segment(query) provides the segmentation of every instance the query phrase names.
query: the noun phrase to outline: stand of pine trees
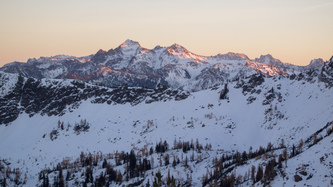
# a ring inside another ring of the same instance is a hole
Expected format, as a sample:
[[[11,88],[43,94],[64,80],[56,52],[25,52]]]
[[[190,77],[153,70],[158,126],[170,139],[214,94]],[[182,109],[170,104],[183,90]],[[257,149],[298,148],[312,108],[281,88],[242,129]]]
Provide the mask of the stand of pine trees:
[[[148,158],[148,154],[158,153],[159,157],[157,167],[167,166],[175,168],[180,162],[185,169],[190,168],[189,163],[194,161],[200,162],[199,156],[195,161],[194,157],[194,152],[200,153],[203,150],[211,150],[211,145],[202,146],[198,141],[175,141],[172,150],[180,150],[187,155],[181,157],[182,163],[177,155],[171,154],[172,161],[170,164],[169,146],[166,141],[160,141],[153,147],[147,148],[139,153],[133,150],[129,152],[119,152],[103,155],[100,151],[96,154],[86,153],[82,152],[78,158],[73,162],[69,162],[69,160],[65,160],[57,164],[56,167],[42,170],[39,175],[39,186],[64,186],[66,182],[73,180],[76,176],[81,175],[85,180],[74,184],[81,186],[98,186],[121,185],[124,181],[128,181],[136,177],[135,184],[147,186],[159,186],[163,185],[172,186],[190,184],[190,177],[182,181],[176,179],[168,173],[168,176],[163,178],[160,172],[153,174],[155,180],[143,183],[146,173],[150,171],[153,167],[154,162],[153,157]],[[286,148],[283,142],[278,147],[274,147],[271,143],[268,143],[266,148],[260,146],[258,150],[252,150],[240,152],[237,151],[232,154],[223,154],[219,157],[212,158],[212,162],[213,168],[207,169],[207,173],[202,176],[202,186],[213,185],[228,186],[241,185],[245,182],[249,182],[253,184],[258,183],[265,185],[269,185],[270,183],[278,173],[283,175],[283,161],[287,166],[287,160],[295,156],[313,145],[332,133],[333,125],[331,122],[304,141],[300,140],[299,145]],[[247,164],[248,160],[252,159],[262,157],[267,160],[256,166],[252,166],[244,176],[239,175],[237,176],[233,172],[236,167]],[[282,154],[274,156],[271,151],[282,150]],[[105,169],[98,174],[93,175],[97,168]],[[9,183],[5,178],[0,181],[2,185]],[[124,170],[115,170],[119,166],[123,166]],[[115,165],[109,163],[110,159],[114,160]],[[323,132],[326,128],[326,135],[323,137]],[[191,150],[193,154],[186,154]]]

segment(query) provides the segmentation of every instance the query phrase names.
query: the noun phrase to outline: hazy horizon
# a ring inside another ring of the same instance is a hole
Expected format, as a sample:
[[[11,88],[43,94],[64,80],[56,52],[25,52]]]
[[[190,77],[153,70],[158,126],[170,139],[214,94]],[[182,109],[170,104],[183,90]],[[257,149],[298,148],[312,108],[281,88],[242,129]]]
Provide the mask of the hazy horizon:
[[[285,63],[305,66],[309,64],[312,59],[321,58],[326,61],[333,55],[333,2],[329,0],[266,1],[262,0],[247,1],[243,0],[229,1],[210,0],[205,2],[196,0],[164,1],[143,0],[139,1],[128,0],[120,1],[111,1],[101,0],[97,1],[79,0],[68,1],[60,0],[52,2],[37,0],[26,1],[18,0],[16,1],[1,1],[0,6],[0,22],[2,26],[0,30],[0,67],[14,61],[25,62],[30,58],[38,58],[42,56],[53,56],[62,54],[80,57],[96,53],[99,49],[108,50],[117,47],[127,39],[138,41],[142,47],[153,49],[156,45],[169,46],[175,43],[183,46],[190,51],[199,55],[210,56],[232,52],[245,54],[251,59],[258,58],[262,55],[269,54]]]

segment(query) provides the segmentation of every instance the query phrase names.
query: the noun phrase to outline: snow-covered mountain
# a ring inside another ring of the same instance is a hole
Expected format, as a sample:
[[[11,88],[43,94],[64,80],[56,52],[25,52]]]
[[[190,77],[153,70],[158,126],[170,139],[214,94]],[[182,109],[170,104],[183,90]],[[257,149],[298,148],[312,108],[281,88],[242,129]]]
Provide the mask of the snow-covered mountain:
[[[197,55],[176,44],[169,47],[156,47],[151,50],[141,47],[139,43],[128,40],[117,48],[106,51],[99,50],[95,55],[79,58],[68,56],[58,56],[30,60],[26,63],[13,63],[5,65],[0,72],[0,184],[11,186],[92,186],[150,186],[154,185],[171,186],[209,186],[213,185],[228,186],[261,186],[265,185],[280,186],[327,186],[333,183],[332,161],[333,97],[333,57],[327,62],[318,59],[303,67],[283,63],[268,54],[252,61],[244,54],[233,53],[221,54],[211,57]]]
[[[260,73],[267,77],[278,75],[282,75],[286,77],[306,71],[310,69],[320,70],[324,63],[322,59],[313,60],[308,66],[302,67],[289,64],[285,64],[269,55],[264,55],[254,60],[249,59],[245,54],[232,53],[222,54],[208,57],[194,54],[176,43],[169,47],[163,47],[157,46],[153,49],[147,49],[143,47],[137,42],[131,40],[127,40],[115,49],[107,51],[100,50],[94,55],[82,57],[76,57],[60,55],[52,57],[42,57],[38,59],[29,59],[27,63],[20,63],[16,62],[7,64],[0,69],[2,71],[10,73],[18,73],[26,77],[31,77],[39,79],[44,78],[73,79],[83,80],[92,84],[105,85],[112,87],[117,87],[126,84],[129,86],[138,86],[142,87],[153,88],[160,84],[173,88],[179,88],[191,91],[197,91],[217,85],[221,85],[228,80],[232,80],[241,77],[247,77],[255,73]]]

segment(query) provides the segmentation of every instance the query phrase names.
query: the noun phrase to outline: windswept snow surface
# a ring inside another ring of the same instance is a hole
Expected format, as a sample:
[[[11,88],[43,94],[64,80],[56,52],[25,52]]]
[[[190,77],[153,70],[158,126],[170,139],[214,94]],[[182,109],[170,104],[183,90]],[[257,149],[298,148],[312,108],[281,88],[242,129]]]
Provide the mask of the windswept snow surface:
[[[265,92],[273,87],[282,94],[284,101],[279,103],[276,99],[269,105],[262,105],[264,98],[262,94],[257,95],[256,100],[249,104],[247,99],[250,94],[244,96],[241,89],[235,88],[236,82],[229,83],[229,100],[219,100],[221,87],[216,90],[205,90],[193,93],[187,99],[179,101],[155,102],[148,104],[143,102],[135,106],[128,104],[121,105],[93,104],[88,100],[82,102],[79,108],[62,116],[42,116],[38,114],[30,117],[26,114],[21,114],[15,121],[8,125],[0,125],[0,159],[4,159],[11,163],[10,168],[20,168],[28,174],[27,186],[35,186],[38,182],[38,172],[45,168],[55,167],[57,163],[68,157],[74,159],[78,157],[82,151],[94,153],[100,151],[104,153],[112,153],[116,151],[123,151],[128,152],[134,148],[141,148],[148,143],[154,145],[161,140],[166,140],[171,146],[174,140],[189,141],[198,139],[201,144],[211,143],[214,150],[227,151],[248,151],[250,147],[257,149],[261,146],[265,147],[270,142],[275,146],[279,145],[283,138],[287,147],[297,144],[300,139],[305,139],[328,123],[333,120],[333,97],[332,89],[326,88],[323,83],[313,84],[285,79],[278,82],[271,78],[266,80],[260,87]],[[294,184],[299,185],[308,184],[317,186],[327,186],[330,181],[325,175],[330,176],[332,171],[332,135],[299,156],[289,160],[286,170],[289,181],[279,176],[272,182],[272,186],[278,186]],[[306,169],[314,177],[308,181],[304,180],[296,184],[293,180],[293,175],[302,164],[310,164]],[[206,173],[206,166],[202,163],[194,169],[193,180],[195,185],[201,185],[200,177]],[[73,126],[82,120],[87,120],[91,125],[88,132],[81,132],[78,136],[73,130]],[[50,140],[50,133],[54,130],[58,130],[58,120],[64,122],[65,130],[60,130],[56,139]],[[272,114],[280,113],[285,116],[281,119],[273,118],[268,121],[265,111],[272,107]],[[250,164],[244,169],[239,169],[240,174],[250,168]],[[321,162],[317,159],[324,156],[326,161]],[[153,125],[148,129],[148,121],[152,121]],[[280,89],[276,89],[281,84]]]

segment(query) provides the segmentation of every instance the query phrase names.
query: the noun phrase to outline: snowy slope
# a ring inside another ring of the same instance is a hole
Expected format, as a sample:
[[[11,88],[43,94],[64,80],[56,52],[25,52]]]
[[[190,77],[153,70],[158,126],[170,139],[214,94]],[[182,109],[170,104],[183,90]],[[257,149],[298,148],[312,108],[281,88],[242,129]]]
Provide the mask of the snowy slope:
[[[95,96],[81,101],[77,107],[67,106],[69,111],[60,116],[56,115],[51,116],[36,114],[31,117],[25,113],[20,114],[16,120],[7,125],[0,125],[0,152],[1,158],[10,163],[9,168],[20,168],[21,173],[27,173],[27,181],[26,186],[33,186],[38,183],[38,174],[42,169],[54,167],[65,158],[76,159],[82,152],[96,153],[100,151],[104,154],[141,149],[146,145],[154,146],[157,142],[166,140],[171,146],[175,140],[189,141],[198,139],[202,145],[211,144],[213,150],[202,153],[207,156],[201,163],[191,162],[193,186],[201,185],[202,177],[207,171],[207,167],[213,170],[211,163],[213,158],[223,153],[227,153],[248,151],[251,147],[255,150],[265,146],[270,142],[277,148],[283,139],[287,148],[291,148],[293,144],[297,145],[301,139],[305,140],[333,119],[333,105],[332,90],[323,82],[310,83],[303,80],[270,78],[264,78],[264,83],[255,85],[253,89],[244,89],[251,79],[243,79],[244,84],[241,88],[239,81],[228,82],[228,100],[219,100],[222,87],[217,87],[213,89],[194,92],[186,99],[178,101],[172,100],[149,103],[141,102],[134,106],[129,103],[122,104],[92,103]],[[298,184],[293,179],[293,175],[301,164],[310,164],[305,169],[314,176],[302,183],[315,185],[315,181],[321,181],[322,186],[331,183],[325,175],[332,176],[329,160],[332,156],[331,135],[319,143],[298,156],[291,158],[285,171],[289,177],[289,181],[277,176],[271,184],[275,186]],[[77,134],[73,129],[75,123],[80,123],[81,120],[86,120],[91,124],[88,131]],[[168,171],[167,167],[157,167],[158,154],[154,154],[155,162],[155,174],[159,169],[165,177]],[[184,178],[190,170],[184,173],[182,166],[171,171]],[[250,168],[250,164],[243,169],[235,169],[242,175]],[[145,179],[145,183],[150,179],[151,184],[155,175],[148,175]],[[58,120],[64,123],[64,130],[60,130],[58,126]],[[6,84],[9,90],[15,79],[11,79]],[[323,157],[327,160],[320,163],[316,157]],[[257,164],[267,162],[251,160],[250,163]],[[168,154],[177,154],[181,158],[181,154],[172,151]],[[50,133],[54,130],[56,131],[51,140]],[[95,169],[96,175],[102,170]],[[190,152],[184,155],[190,157],[192,153]],[[68,81],[64,86],[72,85]],[[3,74],[3,76],[13,76],[10,74]],[[251,183],[244,183],[245,187]],[[148,96],[145,100],[149,100]]]

